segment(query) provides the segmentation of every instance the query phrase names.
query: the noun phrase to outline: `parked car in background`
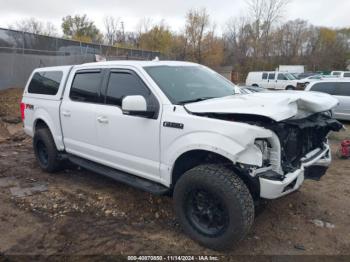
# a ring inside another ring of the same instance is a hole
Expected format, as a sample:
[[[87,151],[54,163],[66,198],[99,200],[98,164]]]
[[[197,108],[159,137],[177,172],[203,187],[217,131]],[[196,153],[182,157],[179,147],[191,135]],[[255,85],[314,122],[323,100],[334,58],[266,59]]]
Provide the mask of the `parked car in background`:
[[[241,93],[244,94],[248,94],[260,92],[264,92],[265,91],[266,93],[266,89],[260,87],[250,86],[243,86],[239,87]]]
[[[306,80],[304,81],[310,80],[314,81],[323,79],[323,76],[321,75],[314,75],[307,77],[299,79],[301,80]]]
[[[306,87],[311,82],[323,80],[323,76],[321,75],[314,75],[304,78],[300,79],[300,83],[301,81],[305,86]]]
[[[305,73],[299,73],[301,74],[294,73],[293,75],[298,79],[302,79],[317,75],[321,75],[319,73],[311,72],[307,72]]]
[[[338,79],[330,79],[328,80],[318,81],[310,83],[307,87],[305,91],[313,91],[325,93],[332,95],[339,100],[339,105],[333,109],[333,113],[335,118],[341,120],[350,120],[350,80]]]
[[[342,71],[332,71],[331,74],[331,76],[335,76],[340,77],[340,76],[342,73]]]
[[[246,81],[246,85],[248,86],[261,87],[266,89],[285,90],[293,90],[300,89],[300,87],[297,87],[302,85],[292,74],[285,72],[278,72],[272,71],[270,72],[250,72],[247,77]]]
[[[332,71],[331,74],[331,76],[341,78],[350,78],[350,71]]]
[[[348,71],[344,72],[343,72],[341,76],[341,77],[346,78],[350,78],[350,72]]]

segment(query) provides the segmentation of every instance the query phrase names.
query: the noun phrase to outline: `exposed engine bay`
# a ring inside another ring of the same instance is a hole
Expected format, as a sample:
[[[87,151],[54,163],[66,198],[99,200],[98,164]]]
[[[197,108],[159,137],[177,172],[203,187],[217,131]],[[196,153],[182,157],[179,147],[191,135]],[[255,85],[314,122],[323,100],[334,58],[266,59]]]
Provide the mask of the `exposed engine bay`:
[[[336,132],[342,129],[343,125],[338,121],[332,118],[330,112],[324,112],[315,114],[303,119],[290,119],[279,122],[277,122],[267,117],[255,115],[231,114],[218,114],[214,113],[206,114],[199,114],[202,116],[229,121],[241,122],[262,127],[271,130],[277,134],[281,144],[281,159],[282,169],[285,174],[293,172],[301,167],[302,158],[312,151],[318,149],[324,149],[324,146],[327,142],[327,136],[332,131]],[[266,141],[259,141],[257,145],[259,146],[262,151],[269,151],[267,149],[272,146]],[[264,156],[264,165],[269,166],[268,157]]]

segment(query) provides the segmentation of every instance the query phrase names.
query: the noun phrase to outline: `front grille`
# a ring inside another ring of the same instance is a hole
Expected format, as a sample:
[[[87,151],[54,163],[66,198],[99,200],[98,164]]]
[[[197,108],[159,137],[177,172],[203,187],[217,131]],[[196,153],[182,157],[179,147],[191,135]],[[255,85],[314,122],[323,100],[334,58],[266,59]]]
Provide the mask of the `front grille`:
[[[328,133],[325,132],[324,128],[318,127],[309,128],[301,129],[297,127],[291,127],[289,130],[288,135],[284,141],[281,141],[282,146],[284,155],[282,153],[282,158],[286,163],[290,164],[294,167],[299,168],[301,163],[300,164],[300,160],[306,155],[312,151],[318,148],[323,148],[324,144],[326,141],[326,137]]]
[[[281,155],[283,172],[288,173],[293,172],[301,167],[301,159],[314,150],[318,148],[323,148],[324,144],[327,140],[327,136],[330,131],[339,131],[343,126],[337,121],[324,114],[317,114],[305,119],[285,121],[277,124],[273,129],[279,137],[282,150]]]

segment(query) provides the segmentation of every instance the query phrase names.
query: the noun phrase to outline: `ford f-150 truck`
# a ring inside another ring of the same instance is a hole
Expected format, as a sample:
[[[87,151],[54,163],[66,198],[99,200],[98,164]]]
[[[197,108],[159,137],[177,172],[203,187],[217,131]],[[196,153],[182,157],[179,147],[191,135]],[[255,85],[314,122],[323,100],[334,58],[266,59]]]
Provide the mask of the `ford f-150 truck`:
[[[338,104],[337,100],[326,94],[307,92],[285,91],[241,94],[240,89],[209,68],[194,63],[161,61],[112,61],[70,66],[65,66],[36,69],[31,75],[24,92],[21,109],[25,132],[32,137],[35,155],[41,168],[48,172],[54,172],[64,167],[63,162],[70,161],[82,167],[152,193],[172,196],[178,221],[189,236],[204,246],[217,250],[229,249],[246,235],[252,226],[255,214],[254,203],[262,199],[276,199],[299,189],[306,178],[321,179],[331,162],[331,153],[327,138],[330,131],[339,131],[343,126],[331,117],[331,110]]]

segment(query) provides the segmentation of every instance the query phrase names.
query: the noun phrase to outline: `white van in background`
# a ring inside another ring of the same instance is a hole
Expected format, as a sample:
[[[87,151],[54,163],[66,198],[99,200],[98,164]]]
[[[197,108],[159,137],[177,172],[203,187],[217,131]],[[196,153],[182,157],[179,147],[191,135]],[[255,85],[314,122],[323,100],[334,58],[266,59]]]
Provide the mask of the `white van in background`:
[[[250,72],[247,77],[246,82],[246,86],[251,86],[260,87],[268,89],[285,90],[293,90],[302,89],[303,84],[295,78],[292,74],[285,72],[278,72],[273,71],[269,72]]]
[[[332,71],[331,74],[331,76],[341,78],[350,78],[350,71]]]

